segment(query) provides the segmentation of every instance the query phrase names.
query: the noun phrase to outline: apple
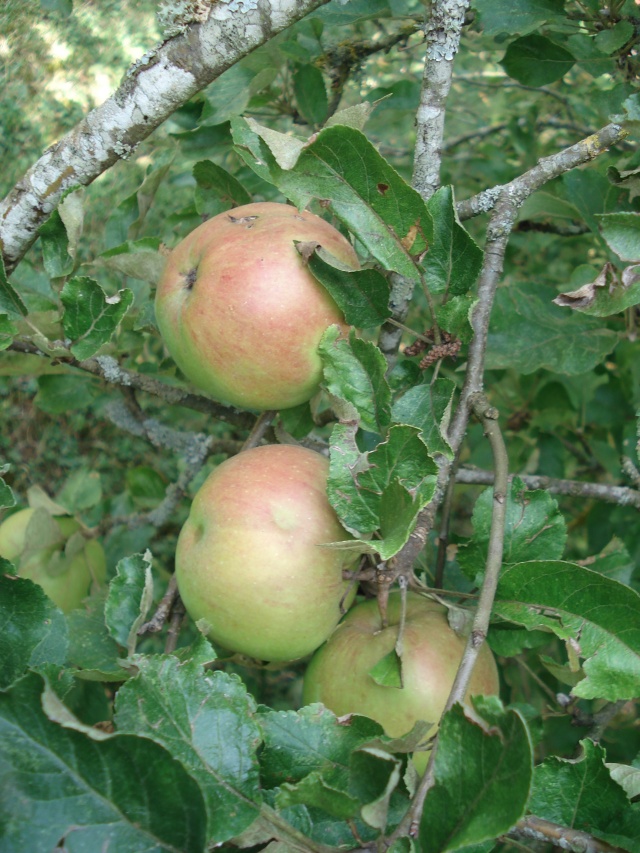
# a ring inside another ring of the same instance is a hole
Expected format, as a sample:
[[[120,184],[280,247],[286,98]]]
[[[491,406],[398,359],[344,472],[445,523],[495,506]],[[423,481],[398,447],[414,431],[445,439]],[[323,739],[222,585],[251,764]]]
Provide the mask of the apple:
[[[346,609],[355,596],[341,572],[358,560],[353,551],[322,547],[326,544],[351,538],[341,525],[325,494],[329,462],[317,452],[291,445],[267,445],[247,450],[223,462],[210,474],[193,500],[190,514],[179,535],[176,554],[176,575],[179,592],[188,613],[195,620],[205,620],[201,625],[215,645],[264,661],[288,661],[307,656],[325,641],[340,619],[342,598]]]
[[[333,226],[314,214],[299,211],[290,205],[266,202],[245,205],[213,217],[190,233],[170,254],[156,291],[155,308],[157,323],[167,348],[186,377],[211,397],[236,406],[260,410],[285,409],[306,402],[317,392],[322,375],[318,344],[325,330],[334,323],[346,328],[343,315],[324,287],[311,275],[293,241],[316,242],[351,269],[360,267],[352,246]]]
[[[80,531],[80,524],[72,517],[54,517],[45,509],[26,508],[16,512],[4,520],[0,527],[0,556],[15,564],[18,576],[27,578],[40,585],[49,598],[65,613],[77,608],[89,593],[92,586],[104,582],[106,575],[106,561],[103,549],[98,540],[86,538]]]
[[[428,734],[433,734],[443,712],[466,644],[466,639],[455,632],[448,624],[445,607],[414,593],[408,593],[402,659],[403,688],[384,686],[376,682],[370,674],[372,668],[395,648],[401,611],[401,599],[398,591],[389,596],[388,627],[383,627],[377,600],[368,600],[354,606],[325,644],[317,650],[309,664],[304,677],[303,704],[321,702],[338,716],[355,713],[377,720],[390,737],[400,737],[409,732],[417,721],[434,723]],[[495,660],[486,643],[481,648],[471,679],[466,698],[475,694],[492,695],[499,692],[499,681]],[[424,772],[429,752],[414,753],[413,760],[418,772]]]

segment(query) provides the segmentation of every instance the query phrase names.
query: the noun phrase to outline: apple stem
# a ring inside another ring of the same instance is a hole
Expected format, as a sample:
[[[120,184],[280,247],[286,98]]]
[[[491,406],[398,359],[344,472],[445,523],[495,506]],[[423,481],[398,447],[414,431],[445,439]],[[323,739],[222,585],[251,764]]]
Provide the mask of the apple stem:
[[[261,442],[272,423],[277,413],[275,410],[268,410],[261,413],[257,419],[247,438],[241,448],[240,452],[250,449],[257,446]]]

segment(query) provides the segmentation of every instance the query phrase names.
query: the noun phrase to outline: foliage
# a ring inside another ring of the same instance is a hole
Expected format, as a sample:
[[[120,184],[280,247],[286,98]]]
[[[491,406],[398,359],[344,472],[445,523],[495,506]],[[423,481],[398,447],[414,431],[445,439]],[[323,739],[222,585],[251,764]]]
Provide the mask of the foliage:
[[[528,825],[569,847],[585,832],[597,849],[639,850],[640,698],[640,452],[638,56],[640,18],[633,0],[475,0],[467,13],[447,101],[439,189],[431,195],[411,185],[424,60],[423,5],[416,0],[333,0],[236,63],[174,113],[151,137],[89,188],[68,193],[40,230],[39,239],[9,278],[0,266],[0,510],[7,516],[27,505],[78,518],[84,535],[104,542],[110,582],[66,616],[7,560],[0,560],[0,847],[6,851],[93,850],[269,850],[389,849],[395,853],[488,850],[532,843]],[[433,755],[433,783],[416,813],[418,778],[408,758],[425,731],[390,740],[375,721],[358,716],[340,720],[319,704],[299,708],[303,662],[268,667],[215,650],[178,608],[153,625],[171,578],[176,539],[194,494],[212,469],[241,448],[256,417],[214,404],[192,392],[165,351],[153,318],[153,291],[167,251],[204,219],[252,200],[288,201],[323,215],[352,239],[363,269],[345,272],[320,246],[305,261],[357,330],[346,339],[331,327],[323,337],[324,386],[311,403],[278,414],[266,440],[307,442],[330,453],[329,499],[362,556],[361,594],[398,577],[451,606],[451,620],[472,618],[497,547],[503,557],[487,639],[499,662],[502,695],[454,705],[443,717]],[[6,192],[40,153],[79,121],[160,34],[151,3],[9,2],[0,14],[5,81],[1,101]],[[483,424],[473,420],[465,381],[476,368],[487,400],[499,410],[512,479],[503,495],[491,488],[495,463]],[[612,145],[599,144],[597,133],[611,121],[625,127]],[[398,357],[381,344],[396,322],[403,331]],[[566,152],[582,138],[586,153],[575,168],[563,165]],[[535,184],[539,162],[559,167]],[[477,324],[483,309],[491,316],[487,330]],[[495,189],[513,182],[507,201]],[[459,464],[459,483],[444,495]],[[505,517],[496,533],[496,503]]]

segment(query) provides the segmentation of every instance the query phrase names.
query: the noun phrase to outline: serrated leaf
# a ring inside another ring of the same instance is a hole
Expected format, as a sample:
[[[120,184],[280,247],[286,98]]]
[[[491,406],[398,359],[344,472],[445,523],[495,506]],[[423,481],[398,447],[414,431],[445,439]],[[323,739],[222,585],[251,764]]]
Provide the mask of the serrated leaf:
[[[308,266],[311,273],[328,291],[343,313],[348,324],[361,328],[369,328],[382,325],[391,314],[389,307],[390,287],[385,277],[375,269],[351,270],[341,269],[324,260],[322,252],[318,251],[313,252],[308,261]]]
[[[449,333],[464,343],[469,343],[473,336],[473,329],[471,325],[472,312],[478,301],[474,296],[466,295],[462,296],[455,296],[437,308],[437,322],[440,329]]]
[[[108,595],[105,606],[105,620],[108,631],[115,641],[127,649],[129,657],[134,653],[138,638],[137,631],[144,622],[153,601],[153,581],[151,573],[151,555],[148,551],[144,554],[139,554],[120,560],[116,568],[116,577],[110,582]]]
[[[21,298],[9,281],[6,274],[4,263],[2,257],[0,257],[0,312],[8,314],[12,316],[26,316],[28,311]],[[5,335],[9,330],[9,325],[5,323]]]
[[[195,204],[198,214],[208,218],[230,208],[250,203],[252,199],[250,194],[234,176],[211,160],[204,160],[194,163],[192,173],[196,182],[195,199]]]
[[[345,125],[362,131],[376,104],[366,101],[339,110],[327,119],[324,126],[328,127],[336,125]]]
[[[144,281],[154,285],[159,281],[166,263],[166,257],[160,250],[161,242],[156,238],[148,237],[137,240],[129,240],[102,253],[98,258],[107,268],[116,270],[124,275]]]
[[[601,698],[613,701],[632,698],[640,694],[640,595],[630,588],[584,567],[561,561],[535,561],[520,563],[506,568],[500,579],[494,612],[501,617],[533,629],[544,628],[551,630],[563,639],[571,639],[583,661],[584,678],[571,692],[582,698]]]
[[[206,673],[197,660],[181,663],[176,657],[164,655],[149,657],[140,656],[134,660],[140,673],[120,688],[117,695],[115,720],[118,730],[145,736],[163,745],[185,766],[204,792],[208,818],[208,842],[219,843],[240,833],[252,823],[259,813],[261,799],[256,751],[262,735],[255,719],[255,705],[237,676],[218,671]]]
[[[423,264],[428,287],[434,293],[442,294],[446,297],[464,295],[473,287],[481,270],[484,253],[460,223],[456,214],[453,191],[450,185],[439,189],[426,203],[433,220],[433,239]]]
[[[440,726],[438,750],[435,761],[435,785],[427,795],[420,825],[420,839],[424,853],[442,853],[478,844],[507,832],[525,812],[530,789],[532,772],[532,747],[525,722],[518,712],[504,709],[496,697],[472,700],[478,717],[468,718],[459,704],[444,715]]]
[[[47,718],[42,709],[41,700],[44,684],[41,676],[32,673],[0,697],[0,783],[3,791],[0,813],[4,841],[10,850],[54,850],[62,839],[69,850],[101,850],[107,845],[113,849],[144,851],[148,853],[201,853],[205,844],[205,807],[199,787],[175,758],[151,740],[130,735],[116,735],[97,742],[78,731],[60,726]]]
[[[431,453],[440,453],[452,459],[452,452],[447,440],[447,432],[455,390],[454,383],[446,379],[438,379],[430,384],[418,385],[411,388],[392,405],[392,417],[394,422],[413,426],[419,429],[423,440]]]
[[[324,333],[318,348],[324,364],[324,386],[331,395],[348,403],[359,418],[363,428],[373,432],[385,432],[390,422],[390,408],[391,392],[385,377],[387,366],[381,351],[372,343],[358,338],[352,330],[347,341],[341,337],[341,329],[337,326],[332,326]]]
[[[28,668],[47,662],[63,664],[67,648],[67,630],[64,617],[47,596],[39,585],[29,580],[4,573],[12,564],[0,557],[0,609],[0,689],[6,689],[26,672]]]
[[[106,343],[110,340],[120,322],[133,302],[133,294],[129,289],[120,290],[116,296],[107,297],[98,283],[89,277],[76,277],[67,282],[61,292],[60,297],[65,309],[63,320],[65,334],[72,340],[71,351],[80,361],[93,355]]]
[[[104,613],[107,590],[103,589],[85,601],[83,607],[70,612],[67,617],[69,632],[69,646],[67,661],[79,678],[90,680],[116,682],[126,680],[130,674],[120,665],[121,649],[107,630]]]
[[[616,333],[604,327],[599,320],[575,312],[569,315],[565,308],[551,304],[558,292],[553,289],[538,284],[534,290],[529,285],[514,284],[498,289],[487,342],[487,368],[492,369],[514,369],[523,374],[529,374],[541,368],[569,375],[577,375],[592,370],[620,341]],[[527,347],[521,346],[526,339]]]
[[[69,251],[69,240],[65,226],[57,208],[46,221],[42,224],[38,230],[42,252],[43,264],[48,275],[52,278],[61,278],[70,274],[74,267],[74,259]]]
[[[0,508],[9,508],[16,505],[16,500],[13,492],[2,477],[0,477]]]
[[[630,800],[640,796],[640,768],[624,764],[610,763],[605,764],[611,775],[611,778],[621,786]]]
[[[387,826],[391,799],[399,785],[401,778],[401,762],[387,752],[371,746],[365,746],[354,751],[351,760],[351,790],[363,804],[360,813],[364,821],[370,826],[381,831]]]
[[[374,681],[381,686],[401,689],[403,685],[402,676],[402,663],[400,658],[395,649],[393,649],[379,661],[375,665],[368,673]]]
[[[549,757],[535,769],[530,808],[538,817],[572,828],[598,835],[598,830],[608,831],[615,828],[621,814],[628,807],[628,799],[622,787],[612,779],[605,762],[606,755],[603,748],[589,740],[582,740],[582,755],[576,760],[567,760],[557,757]]]
[[[259,176],[278,187],[301,210],[314,198],[329,201],[336,217],[355,233],[374,258],[386,269],[395,271],[416,282],[420,276],[414,259],[426,252],[432,238],[432,224],[430,215],[421,196],[402,179],[358,130],[341,125],[325,128],[301,152],[293,168],[288,171],[279,167],[269,148],[244,119],[232,119],[232,133],[239,154]]]
[[[517,39],[509,45],[501,64],[508,75],[523,85],[538,87],[552,83],[560,79],[569,72],[575,63],[575,58],[569,51],[545,37],[537,34],[532,34]]]
[[[503,556],[503,564],[507,565],[528,560],[559,560],[562,556],[567,536],[566,524],[558,508],[557,501],[545,490],[528,490],[520,478],[514,477],[507,496]],[[493,489],[489,488],[479,496],[474,507],[472,519],[474,535],[470,543],[458,551],[458,561],[469,578],[476,582],[483,576],[487,556],[493,511]]]
[[[280,788],[276,796],[276,804],[279,810],[301,804],[314,808],[320,809],[335,818],[342,820],[352,818],[358,813],[360,802],[346,791],[333,788],[318,771],[313,771],[295,784],[285,782]]]
[[[603,236],[609,248],[617,254],[623,261],[634,262],[640,261],[640,214],[631,212],[596,214],[595,218],[599,224]]]

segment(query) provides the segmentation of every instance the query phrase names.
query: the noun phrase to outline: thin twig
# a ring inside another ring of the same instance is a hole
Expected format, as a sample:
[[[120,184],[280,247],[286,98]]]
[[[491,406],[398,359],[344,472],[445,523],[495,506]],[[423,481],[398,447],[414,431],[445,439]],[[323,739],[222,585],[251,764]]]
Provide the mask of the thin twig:
[[[151,619],[143,624],[138,630],[138,635],[143,635],[149,633],[158,633],[164,626],[168,618],[178,594],[177,587],[177,579],[174,573],[170,579],[166,591],[158,605],[156,611]]]
[[[182,626],[186,618],[186,610],[178,593],[176,595],[171,613],[171,617],[166,639],[164,653],[169,654],[173,652],[176,648]]]
[[[583,831],[561,826],[546,820],[530,815],[520,820],[516,825],[507,835],[509,837],[534,839],[541,842],[550,843],[555,847],[573,853],[624,853],[623,849],[610,844]]]
[[[277,413],[275,410],[269,410],[261,413],[256,420],[254,425],[247,438],[241,448],[241,452],[250,449],[259,445],[272,423]]]

